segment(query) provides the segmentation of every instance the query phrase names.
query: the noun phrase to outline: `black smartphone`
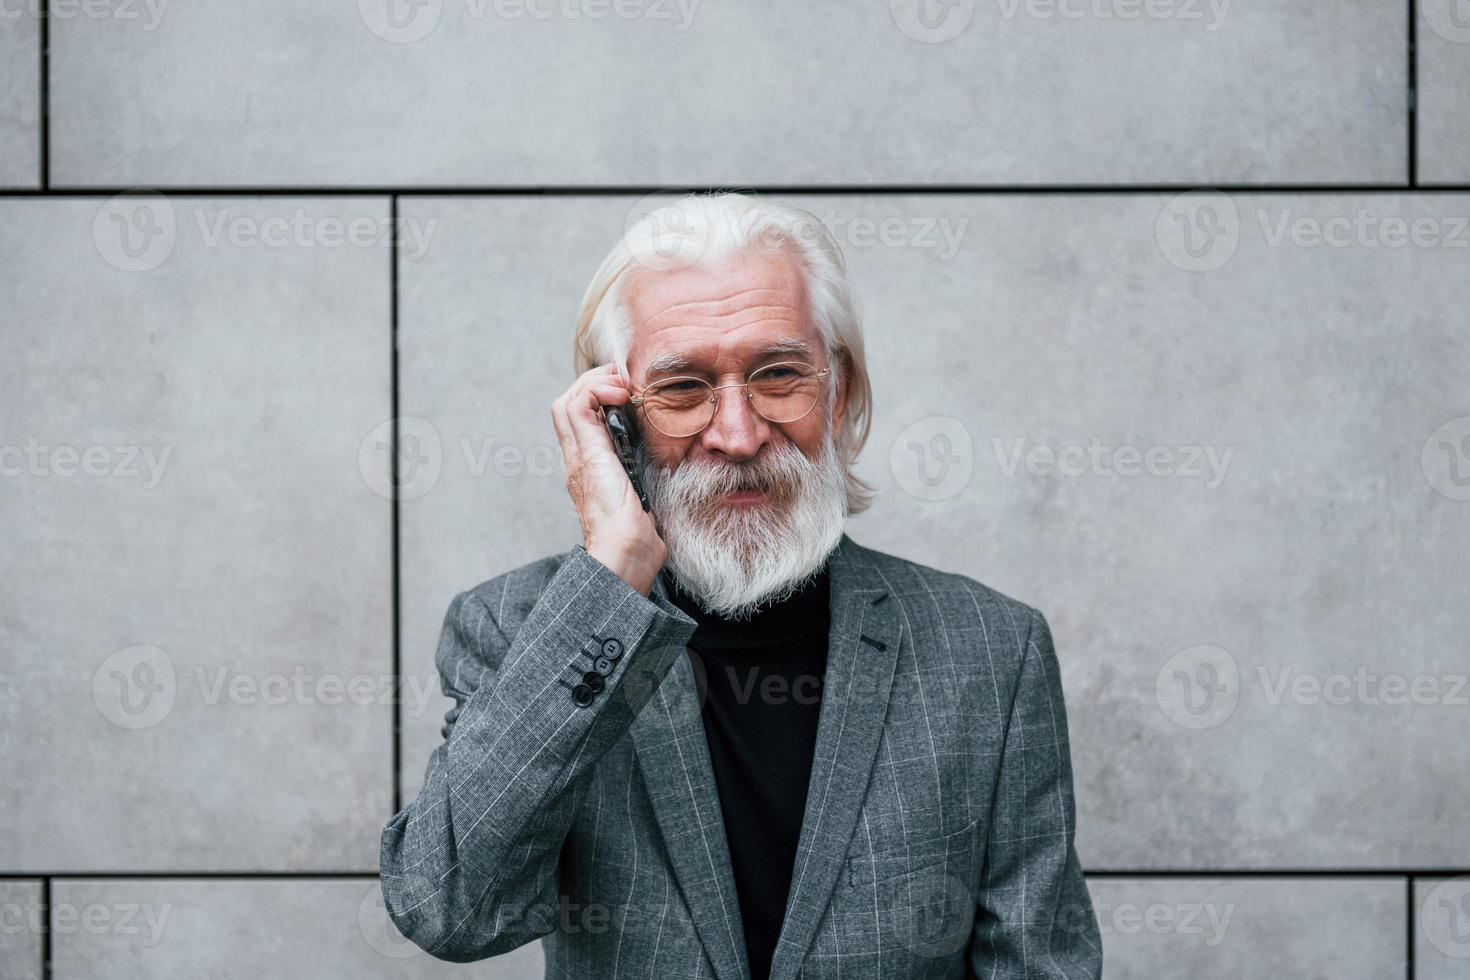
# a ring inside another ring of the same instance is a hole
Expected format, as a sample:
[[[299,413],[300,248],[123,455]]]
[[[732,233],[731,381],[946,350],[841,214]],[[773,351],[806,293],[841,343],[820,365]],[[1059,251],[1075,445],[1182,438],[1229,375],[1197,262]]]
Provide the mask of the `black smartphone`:
[[[650,512],[651,506],[638,474],[637,448],[638,434],[633,422],[633,417],[624,406],[603,406],[604,421],[612,440],[614,448],[642,505],[643,511]]]

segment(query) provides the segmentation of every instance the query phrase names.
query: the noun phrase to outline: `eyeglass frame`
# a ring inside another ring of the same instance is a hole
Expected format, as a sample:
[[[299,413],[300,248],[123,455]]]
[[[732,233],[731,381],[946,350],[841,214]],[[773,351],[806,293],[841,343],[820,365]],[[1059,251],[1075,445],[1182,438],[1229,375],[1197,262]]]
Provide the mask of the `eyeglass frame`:
[[[831,367],[822,367],[813,375],[818,383],[818,397],[813,400],[812,406],[796,418],[779,422],[768,418],[754,406],[753,397],[748,390],[751,376],[759,372],[786,365],[799,365],[808,369],[814,366],[804,361],[780,361],[760,366],[747,373],[745,382],[722,385],[713,385],[701,378],[688,375],[680,375],[663,378],[643,387],[629,399],[630,403],[643,411],[643,415],[653,428],[669,438],[692,438],[707,429],[718,413],[720,393],[724,388],[746,388],[746,397],[756,415],[771,424],[780,425],[793,424],[809,416],[820,400],[820,386],[831,372]],[[711,390],[714,407],[709,418],[699,429],[682,436],[675,436],[665,432],[652,422],[644,405],[644,394],[651,388],[680,380],[700,382]]]

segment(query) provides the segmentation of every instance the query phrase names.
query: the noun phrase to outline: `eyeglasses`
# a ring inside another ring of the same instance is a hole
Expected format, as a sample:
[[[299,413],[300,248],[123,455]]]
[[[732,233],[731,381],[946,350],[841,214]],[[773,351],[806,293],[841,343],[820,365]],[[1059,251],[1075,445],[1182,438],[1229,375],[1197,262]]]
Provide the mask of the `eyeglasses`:
[[[715,386],[702,379],[693,377],[672,377],[655,382],[630,399],[632,404],[641,408],[647,421],[658,431],[667,436],[679,438],[695,435],[707,427],[714,418],[720,390],[727,388],[744,388],[753,409],[769,422],[783,424],[798,421],[808,415],[816,405],[822,381],[829,373],[829,368],[817,369],[803,362],[781,362],[763,366],[750,373],[745,383]]]

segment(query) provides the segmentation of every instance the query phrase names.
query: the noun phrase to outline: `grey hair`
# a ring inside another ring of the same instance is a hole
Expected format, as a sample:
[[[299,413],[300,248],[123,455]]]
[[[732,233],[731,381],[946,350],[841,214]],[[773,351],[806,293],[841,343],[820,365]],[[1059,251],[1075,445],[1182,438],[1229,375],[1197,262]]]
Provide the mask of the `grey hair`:
[[[628,227],[600,265],[586,291],[578,313],[574,343],[575,370],[578,374],[603,363],[615,363],[623,377],[628,377],[627,359],[632,340],[632,324],[621,293],[631,270],[673,271],[691,266],[712,267],[735,251],[763,249],[788,249],[799,259],[805,279],[811,320],[822,339],[833,371],[828,400],[829,419],[842,378],[848,383],[847,402],[843,422],[831,435],[844,469],[848,512],[853,515],[866,509],[876,490],[853,473],[853,466],[868,437],[871,425],[872,393],[866,365],[860,316],[847,279],[844,255],[828,228],[812,213],[747,193],[690,194],[643,214],[631,216]]]

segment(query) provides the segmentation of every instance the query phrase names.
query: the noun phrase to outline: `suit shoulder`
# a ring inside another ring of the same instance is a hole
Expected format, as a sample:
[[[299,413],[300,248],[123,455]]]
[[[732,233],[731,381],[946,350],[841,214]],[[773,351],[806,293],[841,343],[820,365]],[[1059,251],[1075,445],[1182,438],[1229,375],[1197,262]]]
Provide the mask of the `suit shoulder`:
[[[1002,647],[1017,646],[1030,634],[1034,619],[1042,619],[1040,612],[1030,605],[965,574],[946,571],[912,560],[865,548],[864,555],[876,569],[890,590],[890,598],[898,602],[911,628],[933,631],[941,630],[950,635],[973,632],[991,643],[1001,641]]]

